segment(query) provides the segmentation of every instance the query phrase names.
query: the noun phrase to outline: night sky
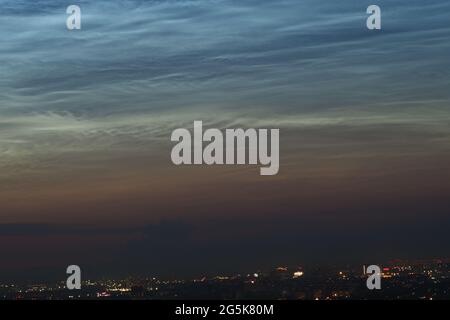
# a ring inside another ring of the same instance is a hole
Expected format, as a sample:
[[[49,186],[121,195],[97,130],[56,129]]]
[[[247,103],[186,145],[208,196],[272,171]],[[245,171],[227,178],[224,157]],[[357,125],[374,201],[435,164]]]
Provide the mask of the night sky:
[[[53,0],[0,0],[0,280],[65,278],[65,267],[77,263],[88,276],[156,275],[178,277],[256,270],[284,265],[384,262],[388,259],[450,257],[450,2],[445,0],[384,1],[380,0],[182,0],[154,1],[132,0],[61,1]],[[170,159],[172,130],[182,127],[192,129],[194,120],[201,120],[207,128],[280,128],[280,173],[275,176],[259,176],[259,166],[174,166]],[[66,30],[66,8],[75,3],[82,9],[82,30]],[[367,6],[377,3],[382,9],[382,31],[366,29]]]

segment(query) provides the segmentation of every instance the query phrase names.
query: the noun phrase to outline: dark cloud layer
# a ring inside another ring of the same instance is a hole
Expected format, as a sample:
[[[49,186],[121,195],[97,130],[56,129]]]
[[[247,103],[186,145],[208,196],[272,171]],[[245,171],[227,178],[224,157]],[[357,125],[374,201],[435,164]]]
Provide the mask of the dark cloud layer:
[[[199,221],[164,220],[158,223],[132,229],[127,228],[110,230],[106,229],[98,229],[95,238],[91,229],[75,229],[71,226],[58,226],[59,230],[66,230],[66,233],[52,232],[55,228],[44,225],[26,226],[0,226],[2,237],[15,235],[39,242],[42,237],[65,242],[63,247],[48,246],[37,249],[30,245],[30,249],[20,252],[30,257],[40,257],[54,263],[46,268],[39,267],[39,263],[30,263],[40,272],[27,274],[34,280],[39,280],[39,276],[47,278],[57,278],[59,273],[57,266],[74,261],[82,262],[85,274],[94,277],[137,275],[160,276],[169,277],[214,275],[218,273],[248,272],[260,269],[269,269],[279,265],[297,265],[367,263],[375,261],[382,262],[391,259],[433,258],[445,254],[450,254],[447,244],[450,240],[448,230],[450,223],[448,216],[440,214],[431,219],[425,217],[428,211],[423,208],[415,209],[411,218],[403,220],[380,216],[379,211],[374,210],[368,216],[364,214],[364,224],[354,221],[337,222],[345,218],[335,218],[336,223],[332,225],[319,218],[308,218],[283,216],[275,217],[263,217],[251,220],[246,218],[237,220],[226,219]],[[5,270],[2,278],[13,275],[24,280],[23,273],[29,268],[22,266],[18,268]],[[79,242],[89,246],[83,250],[74,250],[67,240],[76,235]],[[2,257],[18,260],[22,257],[1,249]],[[102,252],[102,259],[86,259],[95,255]],[[59,260],[55,261],[54,255],[60,256]],[[115,249],[109,248],[112,242]]]

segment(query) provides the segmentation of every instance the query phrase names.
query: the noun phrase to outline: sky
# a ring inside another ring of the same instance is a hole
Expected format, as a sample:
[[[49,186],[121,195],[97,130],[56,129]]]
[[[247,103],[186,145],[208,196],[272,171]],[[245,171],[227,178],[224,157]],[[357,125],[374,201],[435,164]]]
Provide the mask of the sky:
[[[62,278],[68,264],[77,264],[91,276],[150,274],[179,277],[268,268],[284,264],[372,262],[401,258],[450,257],[450,43],[449,2],[443,0],[413,1],[355,0],[214,0],[118,1],[0,0],[0,280]],[[170,132],[179,127],[192,129],[194,120],[201,120],[207,128],[280,128],[280,173],[275,176],[260,176],[258,166],[174,166],[170,159]],[[66,30],[66,6],[79,4],[82,14],[82,30]],[[367,7],[373,3],[382,7],[382,30],[366,29]]]

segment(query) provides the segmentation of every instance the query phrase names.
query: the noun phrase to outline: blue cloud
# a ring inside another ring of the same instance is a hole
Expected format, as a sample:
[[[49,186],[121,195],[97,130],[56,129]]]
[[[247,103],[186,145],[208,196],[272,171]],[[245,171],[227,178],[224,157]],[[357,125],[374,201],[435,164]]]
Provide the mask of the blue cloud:
[[[71,1],[5,1],[0,1],[2,9],[0,39],[0,95],[1,131],[0,153],[36,160],[30,147],[48,154],[68,147],[83,153],[101,148],[95,141],[108,146],[123,142],[128,146],[140,143],[135,139],[163,137],[174,127],[201,118],[210,123],[241,123],[249,126],[263,123],[297,128],[314,125],[340,124],[353,127],[367,123],[380,127],[396,122],[428,130],[430,121],[441,124],[449,118],[449,58],[450,28],[447,15],[450,4],[441,0],[399,2],[377,1],[382,9],[383,31],[373,32],[365,29],[366,7],[373,2],[356,0],[334,1],[293,0],[271,1],[238,0],[133,1],[77,1],[82,9],[82,30],[68,32],[65,27],[66,7]]]

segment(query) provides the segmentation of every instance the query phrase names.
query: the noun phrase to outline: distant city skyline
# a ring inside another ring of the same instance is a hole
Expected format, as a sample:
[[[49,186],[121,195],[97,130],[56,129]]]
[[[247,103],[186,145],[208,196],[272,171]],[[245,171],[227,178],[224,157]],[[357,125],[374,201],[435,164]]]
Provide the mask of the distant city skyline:
[[[396,300],[450,300],[450,259],[436,259],[434,260],[409,262],[405,261],[385,262],[380,273],[380,290],[370,290],[366,287],[367,275],[362,273],[361,266],[317,266],[313,267],[299,266],[293,268],[287,267],[278,267],[271,270],[255,270],[241,274],[218,275],[193,279],[178,278],[168,279],[153,277],[139,277],[88,279],[83,280],[80,290],[68,290],[64,281],[28,283],[0,283],[0,300],[28,300],[32,299],[47,300],[71,299],[94,300],[146,300],[227,299],[313,300],[360,300],[383,299]]]

